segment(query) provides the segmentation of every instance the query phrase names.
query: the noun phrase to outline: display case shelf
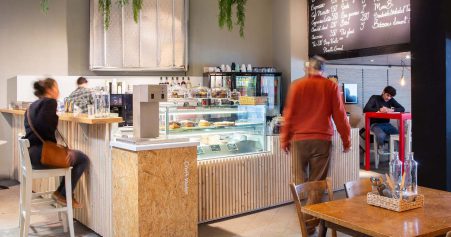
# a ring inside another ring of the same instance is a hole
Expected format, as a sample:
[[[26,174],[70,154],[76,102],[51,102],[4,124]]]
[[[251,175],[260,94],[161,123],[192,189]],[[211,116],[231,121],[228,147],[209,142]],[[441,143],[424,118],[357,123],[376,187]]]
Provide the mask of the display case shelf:
[[[238,155],[266,151],[266,138],[265,134],[266,122],[266,111],[264,105],[252,106],[247,106],[241,105],[190,107],[187,108],[169,105],[160,107],[160,134],[170,138],[188,137],[193,140],[200,142],[198,156],[199,159],[207,159],[233,155]],[[225,123],[225,125],[213,125],[216,123]],[[226,125],[230,123],[234,125]],[[189,123],[189,128],[186,124]]]

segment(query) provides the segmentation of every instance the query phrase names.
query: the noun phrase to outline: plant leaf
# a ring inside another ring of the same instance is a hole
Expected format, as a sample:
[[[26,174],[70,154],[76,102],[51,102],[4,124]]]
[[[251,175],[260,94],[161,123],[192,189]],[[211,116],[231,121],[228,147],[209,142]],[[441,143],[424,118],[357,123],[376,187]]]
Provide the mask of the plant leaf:
[[[46,15],[47,15],[49,8],[49,0],[42,0],[40,1],[41,11]]]
[[[123,7],[129,4],[129,0],[117,0],[116,2],[119,7]]]
[[[133,14],[135,23],[138,23],[139,21],[139,14],[142,9],[143,4],[143,0],[133,0]]]
[[[236,0],[237,6],[236,16],[237,18],[237,23],[236,23],[240,28],[239,32],[241,37],[244,38],[245,17],[245,10],[246,12],[245,6],[247,2],[247,0]]]
[[[101,12],[103,17],[104,26],[105,30],[109,30],[108,29],[110,25],[111,6],[111,0],[100,0],[98,1],[99,7],[99,12]]]

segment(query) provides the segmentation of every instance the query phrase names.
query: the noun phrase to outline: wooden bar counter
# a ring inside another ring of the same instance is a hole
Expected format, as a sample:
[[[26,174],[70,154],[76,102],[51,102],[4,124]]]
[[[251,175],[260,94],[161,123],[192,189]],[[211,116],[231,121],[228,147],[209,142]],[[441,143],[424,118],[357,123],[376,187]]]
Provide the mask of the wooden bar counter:
[[[118,142],[112,142],[112,200],[113,236],[121,236],[136,237],[140,236],[165,237],[197,237],[198,205],[197,160],[197,142],[183,142],[146,145],[134,145]]]
[[[111,152],[110,148],[111,132],[112,128],[123,119],[118,117],[100,118],[89,118],[85,115],[75,116],[72,114],[59,114],[59,123],[58,128],[69,144],[70,148],[80,150],[89,156],[90,160],[90,165],[77,186],[75,192],[75,196],[85,207],[81,209],[74,209],[74,218],[102,236],[112,236],[111,203]],[[10,144],[13,146],[13,160],[11,170],[11,179],[18,180],[19,174],[18,136],[24,134],[24,110],[18,110],[0,109],[0,111],[9,123],[13,131]],[[33,184],[33,191],[45,191],[54,190],[59,183],[57,179],[44,179],[40,180],[36,180]]]

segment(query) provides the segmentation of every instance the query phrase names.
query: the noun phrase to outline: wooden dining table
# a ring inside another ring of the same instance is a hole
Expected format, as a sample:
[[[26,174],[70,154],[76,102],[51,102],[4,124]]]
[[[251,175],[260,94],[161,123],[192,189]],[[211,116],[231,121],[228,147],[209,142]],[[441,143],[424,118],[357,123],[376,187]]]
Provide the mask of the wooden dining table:
[[[395,236],[444,236],[449,231],[451,231],[451,192],[442,191],[423,187],[419,187],[417,191],[425,196],[425,200],[424,207],[401,212],[392,211],[367,204],[366,195],[360,196],[317,204],[302,207],[302,212],[311,215],[320,219],[322,224],[327,227],[336,229],[337,231],[349,234],[353,236],[374,236],[378,237]]]

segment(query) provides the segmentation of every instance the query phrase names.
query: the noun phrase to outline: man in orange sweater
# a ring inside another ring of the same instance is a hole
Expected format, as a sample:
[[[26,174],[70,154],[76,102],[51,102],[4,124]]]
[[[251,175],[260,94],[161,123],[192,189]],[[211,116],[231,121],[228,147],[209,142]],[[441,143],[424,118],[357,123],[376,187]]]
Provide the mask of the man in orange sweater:
[[[316,56],[310,60],[307,67],[308,75],[292,83],[287,98],[283,115],[284,117],[284,123],[281,134],[281,146],[284,151],[289,152],[293,143],[303,173],[304,181],[314,181],[325,180],[328,172],[330,157],[331,141],[334,131],[331,120],[332,117],[343,142],[343,151],[348,152],[351,146],[350,133],[350,126],[348,121],[338,85],[322,76],[325,60],[320,57]],[[307,204],[318,203],[322,195],[318,194],[308,195]],[[316,225],[311,226],[306,226],[312,234]],[[312,217],[305,215],[304,219],[307,220]],[[305,177],[309,166],[309,176]]]

